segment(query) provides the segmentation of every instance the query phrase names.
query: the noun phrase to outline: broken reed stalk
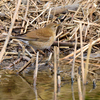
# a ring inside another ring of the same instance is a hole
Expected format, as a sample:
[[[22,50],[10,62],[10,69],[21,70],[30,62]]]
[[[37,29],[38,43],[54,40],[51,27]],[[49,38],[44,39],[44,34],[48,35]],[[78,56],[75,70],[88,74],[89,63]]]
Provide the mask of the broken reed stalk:
[[[39,52],[37,52],[36,61],[36,67],[34,71],[34,79],[33,77],[34,81],[34,87],[36,87],[36,83],[38,70],[38,60]]]
[[[84,85],[84,65],[83,52],[83,44],[82,31],[82,23],[80,23],[80,36],[81,48],[81,63],[82,75],[82,81]]]
[[[19,62],[24,58],[22,57],[19,58],[12,63],[8,66],[6,67],[9,68],[13,66]]]
[[[57,54],[57,93],[61,91],[58,90],[60,90],[61,84],[61,78],[60,74],[59,70],[60,72],[59,61],[59,39],[58,37],[58,41]]]
[[[83,92],[84,100],[85,100],[86,88],[86,84],[88,71],[89,59],[91,51],[92,45],[92,40],[90,40],[90,44],[88,49],[87,58],[85,66],[85,74],[84,79],[85,77],[84,84]]]
[[[63,58],[60,59],[60,61],[64,59],[65,59],[65,60],[74,55],[74,52],[72,52],[72,53]],[[83,47],[83,52],[87,50],[90,44],[89,42],[88,44]],[[92,45],[96,44],[95,43],[100,41],[100,38],[97,39],[92,42]],[[82,53],[80,53],[81,49],[79,49],[75,52],[79,54],[76,55],[76,59],[80,54]],[[72,60],[70,62],[74,60],[72,58]]]
[[[75,34],[75,42],[74,55],[72,68],[72,72],[71,77],[73,81],[74,78],[74,73],[75,61],[76,54],[77,44],[77,31]]]
[[[11,23],[10,27],[6,40],[2,49],[0,53],[0,64],[1,62],[1,61],[6,50],[7,45],[10,38],[13,27],[15,22],[16,16],[18,12],[21,2],[21,0],[18,0],[18,4],[17,4],[15,12],[12,20]]]
[[[74,54],[72,67],[71,76],[71,83],[72,87],[71,85],[72,93],[73,100],[75,100],[74,91],[74,85],[73,87],[74,79],[74,73],[75,63],[75,59],[77,46],[77,31],[75,34],[75,46],[74,51],[75,53]]]
[[[22,26],[23,28],[25,24],[25,19],[26,21],[27,19],[26,20],[27,16],[27,15],[29,7],[29,0],[27,0],[27,6],[26,11],[24,16],[24,20],[23,21]],[[22,28],[20,34],[23,33],[23,29]]]
[[[88,49],[87,58],[85,66],[85,82],[84,80],[85,84],[84,82],[85,85],[86,83],[87,78],[88,70],[89,59],[92,47],[92,40],[90,40],[90,44]]]
[[[54,100],[57,100],[57,92],[56,94],[57,90],[57,61],[56,63],[57,59],[57,55],[56,57],[57,53],[57,48],[58,47],[54,46]]]
[[[33,59],[32,57],[22,68],[17,72],[20,73],[30,65]]]

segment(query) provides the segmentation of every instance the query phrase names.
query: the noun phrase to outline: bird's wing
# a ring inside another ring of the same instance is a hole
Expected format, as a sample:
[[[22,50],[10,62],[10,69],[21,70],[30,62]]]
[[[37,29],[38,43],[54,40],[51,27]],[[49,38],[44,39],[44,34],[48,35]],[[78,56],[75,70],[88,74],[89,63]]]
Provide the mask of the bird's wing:
[[[41,29],[33,31],[30,32],[26,34],[27,38],[33,39],[44,40],[42,39],[47,40],[52,36],[52,31],[50,29],[48,32],[48,29],[42,28]]]

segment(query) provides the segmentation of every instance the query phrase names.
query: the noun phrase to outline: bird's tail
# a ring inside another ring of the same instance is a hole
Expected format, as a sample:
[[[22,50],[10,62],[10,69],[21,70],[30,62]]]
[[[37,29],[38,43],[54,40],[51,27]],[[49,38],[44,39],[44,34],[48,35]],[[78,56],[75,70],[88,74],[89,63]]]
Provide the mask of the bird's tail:
[[[20,36],[10,36],[10,39],[19,39],[29,41],[35,41],[37,39],[32,39],[27,37],[24,35]],[[8,34],[1,34],[0,36],[0,40],[2,40],[6,39],[7,35]]]

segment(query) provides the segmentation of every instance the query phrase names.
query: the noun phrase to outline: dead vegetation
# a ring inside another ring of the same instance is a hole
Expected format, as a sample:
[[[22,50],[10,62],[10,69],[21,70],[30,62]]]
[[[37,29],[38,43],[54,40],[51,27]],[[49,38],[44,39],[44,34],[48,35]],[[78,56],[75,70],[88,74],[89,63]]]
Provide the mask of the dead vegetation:
[[[21,72],[28,66],[33,62],[35,62],[36,56],[36,51],[30,46],[28,47],[19,40],[17,39],[10,39],[10,35],[16,36],[20,36],[20,35],[28,32],[29,31],[37,29],[43,27],[49,23],[53,22],[57,23],[61,23],[57,30],[57,34],[56,38],[57,38],[53,45],[54,46],[58,46],[58,51],[56,50],[53,52],[57,54],[58,63],[65,62],[64,64],[68,64],[70,63],[72,64],[71,77],[73,80],[74,76],[73,72],[78,70],[79,66],[81,66],[82,72],[82,78],[83,84],[87,84],[86,83],[87,74],[93,74],[95,78],[99,80],[100,78],[100,73],[99,75],[100,69],[100,62],[99,60],[100,56],[99,51],[100,53],[100,0],[74,0],[76,1],[70,0],[22,0],[16,1],[18,0],[4,0],[0,1],[0,37],[4,36],[5,35],[8,37],[4,38],[0,38],[0,51],[1,49],[0,55],[0,59],[1,65],[0,63],[1,68],[12,68],[12,66],[14,66],[20,62],[26,62],[19,66],[22,68],[16,71]],[[43,60],[45,53],[46,52],[42,51],[39,54],[39,61]],[[49,63],[49,66],[52,66],[52,63]],[[45,65],[45,63],[43,63],[39,65]],[[63,57],[58,58],[60,57],[59,56],[63,55]],[[61,67],[59,64],[57,66]],[[77,74],[77,75],[79,79],[79,75]],[[66,74],[67,68],[65,72]],[[50,60],[49,58],[48,61]]]

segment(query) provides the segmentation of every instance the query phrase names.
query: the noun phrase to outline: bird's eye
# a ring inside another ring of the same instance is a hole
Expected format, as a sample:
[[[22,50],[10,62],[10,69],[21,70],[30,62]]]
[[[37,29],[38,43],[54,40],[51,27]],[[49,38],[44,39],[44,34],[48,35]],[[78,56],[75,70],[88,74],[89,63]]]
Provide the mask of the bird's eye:
[[[54,25],[55,28],[57,25]]]

